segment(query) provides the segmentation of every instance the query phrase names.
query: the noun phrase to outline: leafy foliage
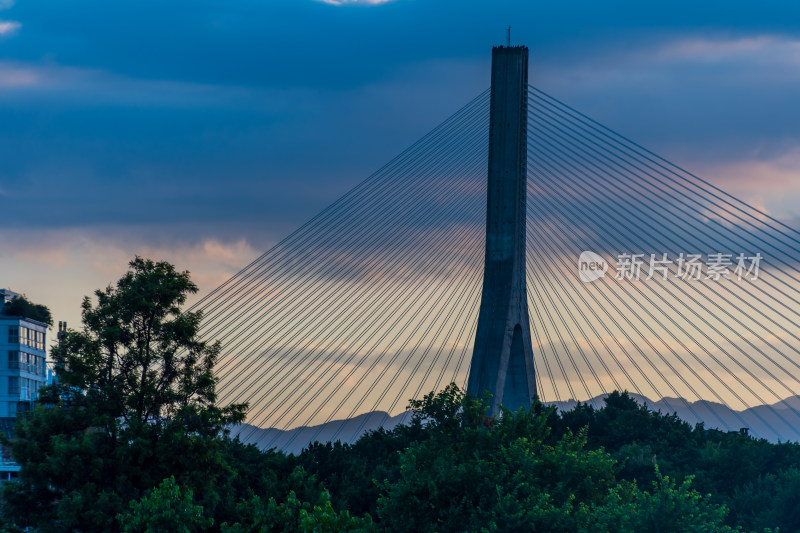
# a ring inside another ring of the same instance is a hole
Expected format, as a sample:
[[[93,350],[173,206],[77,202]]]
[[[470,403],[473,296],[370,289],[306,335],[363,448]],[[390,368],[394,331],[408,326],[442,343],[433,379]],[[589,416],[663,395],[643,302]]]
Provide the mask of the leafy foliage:
[[[187,295],[197,290],[186,272],[177,272],[169,263],[157,263],[137,257],[115,286],[96,292],[96,306],[87,297],[83,303],[83,331],[70,331],[63,343],[53,349],[59,381],[42,392],[43,403],[27,418],[18,419],[12,453],[22,466],[19,482],[4,486],[4,512],[14,517],[17,523],[39,527],[43,530],[117,530],[115,518],[130,500],[140,498],[144,492],[172,475],[180,484],[191,488],[204,506],[213,511],[220,499],[214,489],[215,482],[232,474],[223,457],[223,436],[228,425],[244,420],[245,405],[217,408],[213,368],[221,347],[196,339],[201,313],[180,311]]]
[[[118,517],[122,526],[123,533],[155,533],[168,531],[174,533],[190,533],[204,531],[213,524],[213,519],[204,517],[202,506],[194,504],[192,490],[183,489],[176,484],[174,476],[166,479],[156,488],[146,494],[141,500],[130,502],[128,511]]]
[[[732,513],[737,522],[751,524],[758,528],[776,527],[783,531],[800,531],[800,470],[796,467],[791,467],[785,470],[760,476],[736,489],[731,500],[731,507],[736,511]]]
[[[431,437],[402,453],[400,481],[384,484],[385,494],[379,501],[379,515],[391,531],[611,531],[628,532],[651,531],[731,531],[723,522],[727,509],[715,505],[690,488],[690,479],[678,487],[654,468],[658,480],[652,493],[642,492],[634,483],[617,481],[615,474],[616,462],[602,449],[587,449],[587,427],[574,434],[569,431],[556,440],[551,440],[547,419],[555,413],[538,405],[512,413],[506,410],[491,426],[478,423],[488,404],[461,397],[450,389],[438,397],[430,396],[416,406],[434,422]],[[457,413],[462,425],[457,429],[441,421],[439,415]]]
[[[24,295],[20,295],[6,302],[0,309],[0,314],[8,316],[20,316],[41,322],[50,326],[53,325],[52,315],[48,307],[30,302]]]
[[[729,532],[737,530],[724,524],[727,508],[715,505],[691,488],[692,477],[687,478],[678,486],[674,480],[661,475],[657,465],[654,470],[656,479],[653,483],[651,492],[639,490],[634,483],[624,482],[612,489],[603,503],[589,506],[582,504],[578,517],[579,531],[594,532],[604,532],[681,533],[689,531],[702,532]]]
[[[242,521],[231,525],[223,524],[222,533],[266,533],[291,532],[305,533],[370,532],[376,530],[369,515],[362,518],[350,516],[348,511],[337,512],[333,507],[328,492],[322,492],[315,504],[299,501],[294,492],[290,492],[285,503],[279,503],[271,497],[266,504],[257,496],[241,505],[239,509]]]

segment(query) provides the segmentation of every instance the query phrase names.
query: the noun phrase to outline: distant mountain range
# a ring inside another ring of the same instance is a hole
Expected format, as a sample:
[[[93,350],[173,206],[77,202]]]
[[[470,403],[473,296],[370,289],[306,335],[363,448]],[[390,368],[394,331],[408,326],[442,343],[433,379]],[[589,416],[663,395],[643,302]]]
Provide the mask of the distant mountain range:
[[[359,415],[351,419],[337,420],[314,426],[304,426],[287,430],[283,430],[272,428],[261,428],[244,423],[234,429],[233,434],[238,434],[241,440],[246,443],[253,443],[260,447],[276,448],[288,453],[298,453],[311,442],[315,441],[324,442],[339,440],[352,443],[365,432],[379,428],[391,429],[400,424],[411,420],[411,412],[407,411],[393,417],[382,411],[376,411]]]
[[[702,421],[707,428],[713,428],[725,431],[737,431],[744,427],[754,436],[767,439],[772,442],[785,441],[800,442],[800,396],[793,396],[775,404],[757,406],[741,411],[735,411],[722,404],[705,400],[690,402],[682,398],[665,398],[655,401],[633,393],[628,394],[640,403],[648,406],[651,410],[669,414],[675,413],[683,420],[693,425]],[[574,407],[577,402],[571,400],[564,402],[549,402],[561,410],[568,410]],[[598,396],[588,402],[599,408],[603,405],[603,396]]]
[[[744,427],[754,436],[774,442],[783,441],[800,442],[800,396],[791,397],[775,404],[757,406],[741,411],[735,411],[721,404],[708,401],[689,402],[682,398],[663,398],[655,402],[641,395],[628,393],[638,402],[654,411],[670,414],[674,413],[692,425],[704,420],[706,427],[729,431],[738,431]],[[261,428],[247,424],[238,425],[233,431],[243,442],[256,444],[260,447],[275,448],[291,453],[298,453],[312,441],[327,442],[333,440],[353,442],[364,433],[382,426],[387,430],[410,420],[412,412],[404,412],[392,417],[381,411],[360,414],[352,419],[337,420],[314,426],[306,426],[285,430],[273,428]],[[569,410],[575,407],[576,401],[547,402],[560,410]],[[597,407],[603,407],[603,396],[598,396],[586,402]]]

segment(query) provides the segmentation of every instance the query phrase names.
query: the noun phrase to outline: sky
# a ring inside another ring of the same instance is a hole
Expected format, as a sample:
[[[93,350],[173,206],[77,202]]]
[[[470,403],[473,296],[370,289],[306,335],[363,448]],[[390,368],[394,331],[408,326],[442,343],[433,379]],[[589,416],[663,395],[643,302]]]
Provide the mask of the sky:
[[[330,0],[126,1],[0,0],[0,284],[51,307],[55,318],[77,326],[81,297],[118,279],[134,254],[168,260],[192,272],[202,294],[210,291],[488,87],[491,46],[503,43],[510,23],[513,44],[526,44],[531,50],[530,83],[789,224],[800,227],[800,8],[792,1],[600,1]]]

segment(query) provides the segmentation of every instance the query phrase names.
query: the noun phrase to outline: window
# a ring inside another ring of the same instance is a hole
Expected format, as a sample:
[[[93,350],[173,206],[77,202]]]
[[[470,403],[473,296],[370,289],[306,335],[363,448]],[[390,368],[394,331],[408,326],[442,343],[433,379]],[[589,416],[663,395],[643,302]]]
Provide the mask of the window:
[[[8,351],[8,369],[13,370],[19,369],[19,351]]]
[[[41,381],[35,380],[22,377],[23,378],[18,378],[17,386],[17,390],[21,400],[27,401],[36,400],[38,396],[39,388],[44,385]],[[11,382],[9,386],[11,387]]]
[[[9,376],[8,381],[8,395],[17,395],[20,393],[19,382],[19,378],[16,376]]]
[[[16,327],[16,326],[9,330],[9,342],[17,342],[39,350],[45,350],[45,332],[44,332],[23,326]],[[12,340],[12,337],[16,339],[18,340]]]
[[[19,339],[15,342],[38,349],[44,349],[44,341],[42,332],[37,331],[31,328],[23,326],[14,327],[16,331],[15,336]],[[11,342],[12,333],[10,327],[9,336],[9,342]]]
[[[14,344],[19,343],[19,328],[16,326],[10,326],[9,329],[8,342]]]

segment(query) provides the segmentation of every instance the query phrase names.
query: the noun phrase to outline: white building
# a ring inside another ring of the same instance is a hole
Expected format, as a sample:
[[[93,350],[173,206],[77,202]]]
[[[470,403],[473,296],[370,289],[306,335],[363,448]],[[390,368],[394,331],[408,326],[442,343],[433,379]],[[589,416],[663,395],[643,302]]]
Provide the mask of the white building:
[[[20,316],[9,316],[0,314],[0,430],[9,434],[13,429],[14,419],[18,412],[23,412],[31,409],[37,397],[38,390],[47,383],[46,352],[46,336],[47,324]],[[0,481],[13,478],[20,467],[12,459],[4,448],[0,462]],[[19,294],[5,289],[0,289],[0,307]]]

